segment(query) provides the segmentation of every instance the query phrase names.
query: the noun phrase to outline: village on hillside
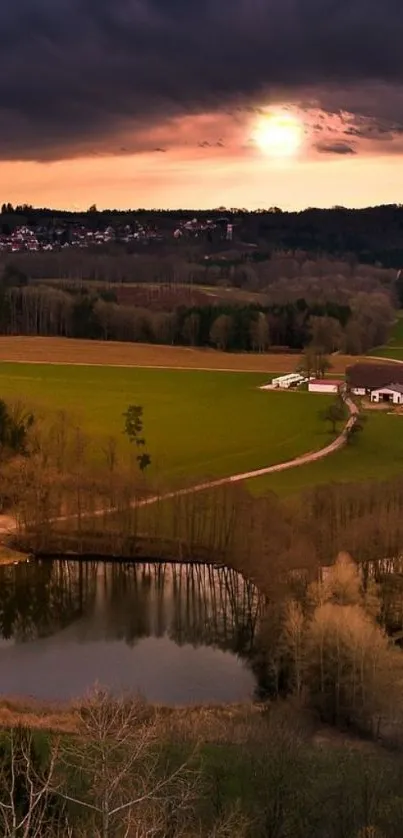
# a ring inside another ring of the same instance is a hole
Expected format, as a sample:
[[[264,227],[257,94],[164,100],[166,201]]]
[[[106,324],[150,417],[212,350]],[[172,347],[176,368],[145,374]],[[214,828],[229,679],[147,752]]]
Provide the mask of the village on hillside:
[[[179,241],[181,240],[204,239],[211,242],[213,238],[232,242],[234,225],[225,217],[214,220],[184,219],[177,222],[172,229],[160,226],[154,222],[149,224],[136,221],[130,224],[124,224],[117,222],[106,224],[96,212],[87,214],[87,219],[83,218],[77,221],[60,221],[56,224],[22,225],[13,227],[6,224],[0,225],[0,253],[51,251],[69,248],[86,248],[116,243],[126,245],[140,243],[144,245],[171,240]]]

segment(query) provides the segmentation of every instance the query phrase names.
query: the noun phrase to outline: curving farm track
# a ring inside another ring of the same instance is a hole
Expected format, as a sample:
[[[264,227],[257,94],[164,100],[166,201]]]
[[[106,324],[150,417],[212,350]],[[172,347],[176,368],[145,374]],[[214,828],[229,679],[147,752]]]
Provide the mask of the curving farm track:
[[[358,409],[356,405],[349,397],[345,396],[344,399],[349,411],[349,418],[340,434],[329,444],[321,449],[301,455],[293,459],[277,464],[201,483],[181,489],[171,491],[133,502],[133,507],[142,507],[152,505],[163,500],[192,494],[214,488],[251,479],[272,473],[278,472],[308,464],[324,458],[343,447],[346,442],[349,431],[356,420]],[[9,516],[0,516],[0,540],[17,529],[17,521]],[[84,513],[83,517],[101,517],[116,510],[112,508],[104,508],[94,512]],[[74,519],[74,515],[61,516],[54,520],[58,522],[63,522]]]

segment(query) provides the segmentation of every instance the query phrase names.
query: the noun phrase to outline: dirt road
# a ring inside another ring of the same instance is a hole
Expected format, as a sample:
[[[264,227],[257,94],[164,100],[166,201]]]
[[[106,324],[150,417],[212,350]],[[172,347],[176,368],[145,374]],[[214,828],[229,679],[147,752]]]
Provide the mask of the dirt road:
[[[183,489],[175,490],[134,502],[133,507],[140,507],[149,506],[161,501],[188,495],[218,487],[244,481],[265,475],[301,466],[324,458],[338,450],[346,443],[348,433],[355,421],[359,409],[350,398],[346,397],[345,401],[350,414],[349,418],[339,436],[328,445],[323,448],[313,452],[309,452],[291,460],[259,469],[241,473],[197,484]],[[102,517],[106,514],[112,513],[116,510],[112,508],[89,513],[87,517]],[[64,516],[56,520],[60,522],[70,520],[72,516]]]
[[[330,444],[319,450],[307,453],[288,461],[254,470],[200,483],[183,489],[175,490],[141,500],[133,502],[133,507],[143,507],[153,505],[161,501],[188,495],[207,490],[244,481],[269,474],[279,472],[311,463],[326,457],[343,447],[346,442],[348,433],[355,421],[358,413],[358,408],[350,398],[346,397],[345,402],[348,408],[350,416],[341,433]],[[17,528],[17,520],[9,516],[0,516],[0,543],[7,535],[11,535]],[[113,508],[104,508],[94,512],[84,513],[83,518],[93,518],[102,517],[106,514],[111,514],[117,510]],[[55,522],[62,523],[74,519],[74,515],[56,517]]]

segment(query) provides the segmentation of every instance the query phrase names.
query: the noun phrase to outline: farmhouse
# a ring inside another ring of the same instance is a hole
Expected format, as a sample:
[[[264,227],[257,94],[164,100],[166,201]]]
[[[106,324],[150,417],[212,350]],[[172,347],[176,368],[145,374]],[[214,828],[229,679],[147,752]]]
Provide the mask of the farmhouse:
[[[361,396],[370,395],[374,392],[383,391],[391,386],[392,381],[394,387],[398,385],[403,387],[403,365],[398,364],[384,363],[375,364],[369,363],[357,363],[347,368],[346,372],[346,376],[349,388],[353,394]]]
[[[344,383],[342,380],[311,379],[309,382],[308,387],[309,392],[317,393],[332,394],[337,394]]]

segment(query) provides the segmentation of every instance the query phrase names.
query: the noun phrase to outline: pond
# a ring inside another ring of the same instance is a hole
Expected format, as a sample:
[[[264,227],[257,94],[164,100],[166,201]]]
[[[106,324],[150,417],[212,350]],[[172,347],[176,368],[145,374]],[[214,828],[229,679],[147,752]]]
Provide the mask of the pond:
[[[230,569],[197,564],[168,564],[62,560],[33,560],[27,563],[0,568],[0,691],[3,695],[32,697],[51,700],[64,700],[81,696],[97,682],[108,689],[136,691],[151,702],[171,704],[244,701],[255,697],[258,686],[258,664],[254,667],[263,601],[255,586]]]

